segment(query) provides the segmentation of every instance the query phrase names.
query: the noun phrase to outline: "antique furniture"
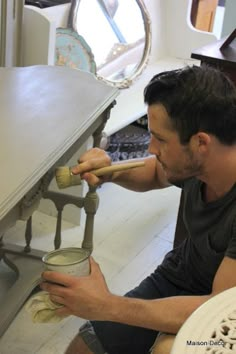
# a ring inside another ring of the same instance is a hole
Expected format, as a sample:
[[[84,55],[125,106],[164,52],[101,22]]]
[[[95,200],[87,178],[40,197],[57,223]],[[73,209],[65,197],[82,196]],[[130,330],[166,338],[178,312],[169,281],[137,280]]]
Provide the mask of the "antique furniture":
[[[236,28],[230,36],[217,41],[200,48],[193,51],[191,56],[192,58],[200,60],[202,64],[206,64],[222,70],[225,74],[229,76],[232,81],[236,84],[236,51],[235,36]],[[232,40],[227,43],[228,38],[232,36]]]
[[[235,301],[236,293],[236,287],[226,290],[210,299],[198,308],[187,320],[178,332],[170,354],[232,354],[236,352],[236,305]]]
[[[21,68],[0,68],[0,101],[1,105],[0,138],[1,143],[0,156],[1,167],[0,206],[0,258],[16,272],[18,276],[17,280],[7,293],[0,306],[0,335],[3,333],[35,286],[39,283],[42,266],[41,259],[45,252],[40,250],[32,250],[30,245],[31,237],[31,216],[43,197],[53,200],[58,209],[59,217],[57,226],[60,230],[60,215],[64,205],[68,202],[72,203],[87,210],[88,220],[86,230],[91,242],[93,218],[98,203],[93,189],[89,190],[87,199],[63,195],[47,189],[54,176],[54,170],[56,166],[66,164],[70,158],[89,137],[93,136],[95,145],[99,144],[101,133],[110,113],[111,108],[118,93],[117,89],[113,88],[98,80],[91,74],[63,67],[47,66],[33,66]],[[22,247],[7,243],[3,233],[19,219],[27,221],[26,236],[26,246]],[[60,231],[56,231],[55,249],[60,246]],[[91,249],[91,244],[86,246]]]

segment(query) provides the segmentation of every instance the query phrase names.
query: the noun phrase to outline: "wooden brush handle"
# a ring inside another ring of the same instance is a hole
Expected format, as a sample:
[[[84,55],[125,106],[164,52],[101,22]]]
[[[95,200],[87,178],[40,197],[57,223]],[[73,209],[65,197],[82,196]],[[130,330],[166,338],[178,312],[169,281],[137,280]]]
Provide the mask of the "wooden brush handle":
[[[120,163],[115,164],[105,167],[97,169],[88,172],[100,177],[99,176],[107,175],[113,172],[116,172],[124,170],[133,169],[131,168],[141,167],[145,166],[145,165],[144,161],[139,161],[135,162],[136,161],[132,162]]]

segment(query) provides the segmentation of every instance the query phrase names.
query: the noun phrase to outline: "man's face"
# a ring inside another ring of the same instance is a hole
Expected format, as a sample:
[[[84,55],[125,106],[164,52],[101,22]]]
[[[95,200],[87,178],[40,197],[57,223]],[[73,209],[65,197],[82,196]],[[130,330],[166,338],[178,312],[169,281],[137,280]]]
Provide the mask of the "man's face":
[[[162,166],[167,178],[170,183],[177,183],[191,177],[199,175],[201,171],[201,163],[198,155],[191,145],[191,141],[186,145],[181,145],[178,134],[171,126],[171,121],[164,106],[160,104],[154,104],[148,107],[148,121],[151,138],[149,146],[149,152],[155,156]]]

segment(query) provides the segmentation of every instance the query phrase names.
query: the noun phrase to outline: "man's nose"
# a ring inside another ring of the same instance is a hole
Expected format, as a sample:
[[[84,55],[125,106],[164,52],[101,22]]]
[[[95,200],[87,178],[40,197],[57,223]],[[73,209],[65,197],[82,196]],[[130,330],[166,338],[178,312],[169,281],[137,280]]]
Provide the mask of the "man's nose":
[[[148,149],[148,153],[158,156],[160,155],[160,151],[159,149],[158,142],[152,137],[151,137]]]

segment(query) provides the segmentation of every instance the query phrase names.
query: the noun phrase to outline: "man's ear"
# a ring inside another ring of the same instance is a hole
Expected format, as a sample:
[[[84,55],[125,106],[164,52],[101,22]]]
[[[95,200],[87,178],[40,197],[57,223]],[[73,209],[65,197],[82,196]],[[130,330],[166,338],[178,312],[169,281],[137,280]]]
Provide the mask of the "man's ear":
[[[192,143],[195,149],[202,153],[206,152],[209,148],[209,144],[211,143],[211,136],[208,134],[204,132],[199,132],[192,136]]]

